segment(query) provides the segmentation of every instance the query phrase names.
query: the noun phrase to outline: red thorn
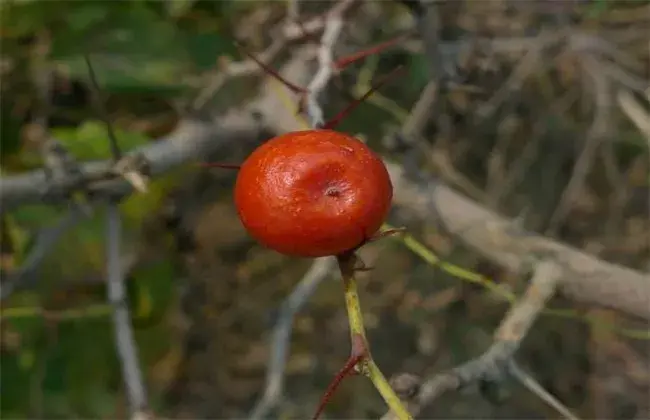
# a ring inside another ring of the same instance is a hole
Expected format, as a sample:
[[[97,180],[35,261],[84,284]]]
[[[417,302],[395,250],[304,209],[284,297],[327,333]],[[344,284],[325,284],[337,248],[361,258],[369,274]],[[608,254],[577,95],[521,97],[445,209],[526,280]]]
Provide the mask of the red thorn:
[[[299,86],[298,86],[287,80],[282,76],[275,70],[258,59],[255,55],[248,51],[239,43],[235,41],[236,47],[245,55],[255,62],[259,66],[268,74],[275,78],[282,83],[293,92],[297,94],[302,94],[307,93],[305,89]]]
[[[363,338],[357,334],[352,337],[352,349],[351,354],[342,368],[330,383],[320,402],[316,412],[312,418],[312,420],[317,420],[322,413],[325,407],[329,402],[334,393],[344,378],[353,374],[354,374],[354,369],[358,363],[362,361],[367,355]]]
[[[337,69],[341,70],[352,63],[367,57],[371,55],[379,53],[388,48],[407,38],[411,34],[405,34],[384,42],[377,45],[355,53],[348,55],[337,60],[334,65]]]
[[[204,167],[217,167],[227,169],[240,169],[241,165],[237,164],[219,163],[208,163],[202,162],[204,163],[199,163],[199,166]]]
[[[334,117],[325,123],[322,129],[331,129],[340,123],[342,119],[355,109],[359,104],[367,99],[370,95],[376,91],[385,84],[398,73],[404,70],[404,66],[401,65],[394,69],[386,75],[382,76],[377,83],[372,86],[361,98],[355,100],[349,104],[346,108],[341,111]]]

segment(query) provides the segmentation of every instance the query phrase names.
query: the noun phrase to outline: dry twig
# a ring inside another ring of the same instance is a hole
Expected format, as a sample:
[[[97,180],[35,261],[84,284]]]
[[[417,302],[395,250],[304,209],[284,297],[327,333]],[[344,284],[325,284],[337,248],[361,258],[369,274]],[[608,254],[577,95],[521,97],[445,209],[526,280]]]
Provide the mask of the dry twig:
[[[333,258],[326,257],[315,260],[310,268],[301,280],[281,305],[279,318],[275,325],[272,337],[271,348],[271,354],[267,369],[265,388],[262,395],[249,415],[250,420],[264,418],[279,402],[282,397],[284,384],[284,373],[294,317],[307,302],[320,285],[327,277],[335,266],[335,262]]]
[[[139,420],[145,418],[148,405],[146,391],[137,354],[137,346],[134,336],[124,280],[124,274],[120,249],[121,245],[121,217],[118,205],[119,199],[108,195],[107,200],[106,229],[107,241],[106,251],[107,287],[107,299],[112,308],[115,343],[122,370],[122,375],[126,390],[132,420]],[[96,109],[105,123],[113,160],[117,164],[121,163],[122,155],[119,145],[100,94],[100,87],[90,60],[88,56],[83,56],[87,64],[94,96]],[[144,181],[140,179],[138,170],[127,170],[133,177],[124,177],[128,180],[136,179],[135,185],[144,185]]]
[[[37,282],[39,277],[41,264],[48,253],[57,243],[61,236],[67,231],[83,220],[86,214],[80,206],[72,205],[65,215],[60,218],[53,226],[42,229],[38,234],[34,244],[24,262],[19,268],[0,283],[0,301],[7,299],[15,292],[19,290],[31,287]]]
[[[439,215],[444,225],[464,243],[489,260],[503,266],[516,273],[526,272],[535,257],[552,257],[563,270],[560,289],[565,296],[576,301],[609,307],[650,321],[650,275],[615,264],[612,264],[561,243],[521,230],[515,223],[507,220],[439,183],[429,180],[417,181],[409,180],[401,166],[387,163],[395,189],[395,203],[412,211],[424,220],[432,214],[431,203],[435,203],[435,214]]]
[[[335,69],[334,68],[333,48],[339,37],[343,26],[343,13],[353,4],[355,0],[342,0],[339,4],[328,13],[326,18],[324,31],[318,51],[318,70],[306,88],[305,104],[311,127],[317,128],[323,125],[325,121],[323,111],[318,101],[331,78]]]
[[[109,302],[113,307],[113,320],[116,348],[122,368],[122,374],[131,410],[131,418],[135,420],[144,416],[148,406],[146,392],[139,363],[137,349],[131,324],[131,319],[124,282],[124,273],[122,267],[122,260],[120,252],[121,232],[121,218],[117,204],[110,202],[107,206],[107,223],[106,227],[107,243],[107,297]]]
[[[409,379],[398,376],[392,379],[393,386],[405,386],[397,391],[402,395],[410,395],[409,404],[409,410],[414,414],[421,412],[424,408],[446,393],[456,391],[480,380],[492,380],[507,372],[515,354],[522,340],[528,332],[532,324],[553,294],[560,278],[561,271],[556,264],[550,261],[543,261],[537,264],[529,286],[524,296],[511,308],[494,335],[495,341],[489,349],[480,356],[448,372],[436,375],[427,379],[420,384],[412,379],[412,375],[407,375]],[[385,420],[394,418],[390,412],[381,418]]]

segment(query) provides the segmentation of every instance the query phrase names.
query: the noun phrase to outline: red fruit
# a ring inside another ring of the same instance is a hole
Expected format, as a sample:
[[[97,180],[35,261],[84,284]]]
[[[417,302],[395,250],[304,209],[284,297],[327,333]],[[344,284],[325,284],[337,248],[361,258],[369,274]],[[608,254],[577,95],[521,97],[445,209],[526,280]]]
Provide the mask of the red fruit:
[[[240,167],[235,187],[235,203],[241,220],[248,232],[262,244],[283,254],[307,257],[317,257],[342,254],[360,245],[379,230],[390,208],[392,197],[392,186],[387,170],[380,158],[369,148],[357,139],[344,133],[323,129],[292,132],[273,138],[255,150]]]

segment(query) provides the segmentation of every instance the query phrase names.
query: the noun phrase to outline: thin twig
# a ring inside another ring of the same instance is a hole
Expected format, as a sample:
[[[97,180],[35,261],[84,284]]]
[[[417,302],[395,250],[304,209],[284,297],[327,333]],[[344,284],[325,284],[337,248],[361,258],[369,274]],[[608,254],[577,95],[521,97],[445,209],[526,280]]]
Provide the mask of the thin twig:
[[[323,92],[331,78],[334,71],[334,67],[333,48],[338,39],[343,26],[342,14],[354,3],[355,0],[343,0],[327,14],[324,32],[321,39],[321,43],[318,50],[318,69],[316,73],[309,84],[306,89],[305,101],[307,114],[312,127],[317,128],[323,125],[325,121],[323,109],[318,102],[319,97]]]
[[[122,374],[131,410],[131,419],[142,418],[147,409],[147,397],[138,358],[137,348],[131,323],[131,317],[124,282],[120,249],[121,241],[121,218],[117,204],[110,202],[107,206],[107,228],[106,232],[107,238],[107,297],[109,302],[113,307],[113,322],[116,347],[122,368]]]
[[[7,299],[13,292],[33,286],[38,280],[41,264],[43,260],[49,252],[57,243],[61,236],[67,231],[83,220],[87,213],[79,206],[74,205],[69,208],[66,214],[59,219],[54,225],[43,229],[39,232],[34,244],[21,267],[15,272],[10,274],[6,280],[0,283],[0,301]]]
[[[147,396],[138,359],[137,345],[135,341],[124,280],[124,275],[121,251],[121,217],[118,205],[119,199],[109,195],[108,200],[106,218],[106,226],[107,246],[106,244],[107,296],[108,302],[113,308],[113,325],[116,348],[122,369],[122,375],[126,390],[132,420],[139,420],[147,417],[146,411],[148,407]],[[112,153],[113,160],[116,164],[120,163],[122,155],[113,129],[103,102],[100,97],[100,88],[88,55],[84,55],[90,77],[96,109],[105,123]]]
[[[286,19],[288,23],[297,24],[299,19],[300,13],[299,0],[287,0],[287,5]]]
[[[108,113],[105,107],[103,99],[101,97],[100,85],[92,64],[88,55],[84,54],[84,60],[86,64],[91,84],[93,87],[91,91],[96,108],[99,112],[99,116],[104,123],[107,131],[112,155],[115,162],[119,161],[121,157],[121,153],[117,139],[114,131],[112,125],[108,119]]]
[[[414,1],[402,1],[411,9],[411,13],[415,22],[415,26],[422,40],[424,47],[424,51],[429,63],[429,67],[430,80],[437,84],[438,88],[444,87],[449,80],[456,77],[455,57],[445,56],[442,53],[440,35],[441,24],[438,9],[438,5],[432,2],[426,5],[422,4],[419,0]]]
[[[293,321],[296,314],[307,302],[322,282],[331,272],[335,265],[335,259],[328,257],[315,260],[302,279],[281,305],[279,317],[274,328],[271,345],[271,354],[267,369],[265,388],[261,397],[249,415],[249,419],[259,419],[265,417],[279,402],[282,397],[284,385],[284,375]]]
[[[212,77],[206,86],[201,90],[192,104],[192,108],[196,111],[203,109],[206,105],[223,86],[228,81],[237,77],[263,73],[263,68],[256,62],[270,63],[284,48],[288,43],[307,37],[325,27],[327,21],[321,17],[314,18],[306,22],[302,23],[297,20],[299,12],[298,7],[298,0],[289,0],[287,6],[287,18],[279,27],[274,29],[278,34],[270,46],[266,48],[263,52],[252,54],[257,60],[249,58],[243,61],[228,63]],[[328,12],[327,16],[331,15],[340,16],[347,10],[353,1],[346,0],[337,4]]]
[[[568,420],[579,420],[579,418],[572,413],[569,409],[550,393],[530,375],[520,368],[517,363],[513,359],[508,368],[509,373],[526,388],[537,396],[548,405],[559,413]]]
[[[608,134],[611,128],[609,125],[611,117],[611,85],[605,74],[599,70],[598,60],[590,56],[584,56],[581,61],[584,70],[594,83],[595,109],[592,123],[588,131],[583,149],[574,167],[569,181],[561,196],[558,204],[549,221],[545,234],[550,235],[556,231],[568,213],[571,207],[571,203],[580,189],[583,185],[599,146]]]
[[[436,204],[437,216],[452,235],[487,259],[515,273],[521,273],[528,270],[532,256],[552,257],[563,269],[561,291],[564,296],[575,301],[611,308],[650,321],[650,283],[648,274],[602,260],[572,247],[523,229],[511,220],[503,217],[454,191],[445,185],[429,177],[419,180],[410,179],[402,166],[387,161],[387,165],[394,187],[394,201],[396,205],[408,209],[422,219],[432,218],[432,202]]]
[[[561,271],[555,263],[548,261],[542,261],[537,265],[529,286],[525,294],[508,312],[494,335],[495,340],[488,350],[478,357],[445,373],[437,374],[425,380],[421,385],[417,382],[402,380],[399,375],[391,380],[392,385],[406,384],[415,389],[396,389],[399,394],[412,396],[409,402],[409,410],[415,415],[443,395],[449,392],[457,391],[466,386],[481,380],[498,378],[507,372],[508,365],[535,320],[555,291],[558,284]],[[382,420],[394,419],[392,413],[388,413],[383,416]]]
[[[513,91],[519,90],[531,73],[540,70],[540,66],[543,67],[551,64],[543,61],[543,51],[562,39],[563,35],[560,33],[555,33],[547,36],[539,36],[537,43],[532,45],[531,47],[521,59],[508,78],[496,91],[488,101],[480,105],[476,111],[476,124],[486,121],[496,112],[502,103],[508,99]]]
[[[628,90],[623,89],[619,89],[617,95],[617,102],[620,108],[633,123],[646,139],[648,148],[650,148],[650,113],[644,109],[644,107],[634,97]]]
[[[150,167],[150,176],[158,176],[189,161],[201,159],[207,155],[234,143],[251,142],[259,137],[264,129],[251,113],[244,112],[233,112],[225,115],[215,123],[196,120],[182,120],[173,132],[134,151],[123,158],[140,154]],[[114,196],[116,192],[127,194],[131,192],[129,185],[124,178],[114,171],[115,164],[112,159],[108,160],[82,163],[78,177],[70,173],[66,176],[49,178],[45,170],[35,170],[15,175],[0,177],[0,201],[5,211],[25,204],[42,203],[44,194],[53,191],[68,195],[80,188],[85,187],[97,196],[109,195]]]
[[[233,78],[262,73],[260,66],[253,60],[249,58],[243,61],[231,62],[225,65],[223,69],[211,77],[207,85],[201,90],[192,104],[192,108],[196,111],[203,109],[206,105],[223,86],[228,81],[233,79]],[[285,46],[287,41],[283,38],[276,38],[266,50],[255,55],[261,62],[270,62],[280,53]]]

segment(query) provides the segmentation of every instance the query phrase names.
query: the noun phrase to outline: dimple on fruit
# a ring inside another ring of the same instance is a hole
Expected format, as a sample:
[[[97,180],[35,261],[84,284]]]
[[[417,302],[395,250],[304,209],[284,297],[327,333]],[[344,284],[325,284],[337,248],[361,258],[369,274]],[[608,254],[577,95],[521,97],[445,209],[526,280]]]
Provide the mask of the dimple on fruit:
[[[387,170],[381,159],[367,146],[352,136],[332,130],[321,129],[292,132],[275,137],[257,148],[240,167],[235,187],[235,202],[240,219],[247,230],[256,240],[268,247],[286,255],[309,257],[318,257],[343,254],[361,245],[379,230],[389,211],[392,199],[393,189]]]

